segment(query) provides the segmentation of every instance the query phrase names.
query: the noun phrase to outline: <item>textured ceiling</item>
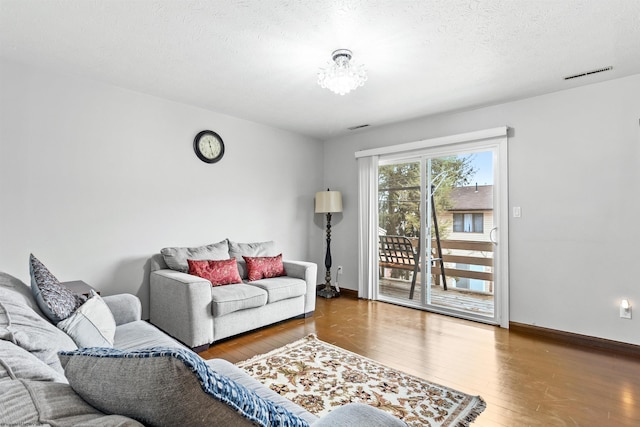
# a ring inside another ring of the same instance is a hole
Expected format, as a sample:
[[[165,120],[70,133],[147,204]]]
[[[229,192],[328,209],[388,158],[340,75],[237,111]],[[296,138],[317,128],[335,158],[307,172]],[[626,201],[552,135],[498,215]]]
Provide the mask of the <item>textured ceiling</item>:
[[[640,73],[640,0],[369,0],[365,1],[295,0],[128,0],[0,0],[0,58],[66,72],[323,139],[349,132],[346,128],[363,124],[378,125],[426,115],[487,105]],[[317,86],[317,71],[337,48],[352,49],[354,58],[366,66],[370,78],[363,87],[342,97]],[[565,82],[562,77],[612,65],[614,70]]]

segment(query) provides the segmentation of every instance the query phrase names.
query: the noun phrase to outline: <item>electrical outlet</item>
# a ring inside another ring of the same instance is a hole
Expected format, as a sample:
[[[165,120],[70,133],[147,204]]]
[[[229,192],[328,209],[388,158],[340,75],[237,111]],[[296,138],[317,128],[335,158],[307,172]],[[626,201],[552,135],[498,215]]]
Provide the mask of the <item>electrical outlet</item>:
[[[628,308],[620,307],[620,318],[628,319],[632,319],[632,307],[629,306]]]
[[[343,272],[343,265],[342,267],[341,265],[337,267],[337,274],[342,274]]]

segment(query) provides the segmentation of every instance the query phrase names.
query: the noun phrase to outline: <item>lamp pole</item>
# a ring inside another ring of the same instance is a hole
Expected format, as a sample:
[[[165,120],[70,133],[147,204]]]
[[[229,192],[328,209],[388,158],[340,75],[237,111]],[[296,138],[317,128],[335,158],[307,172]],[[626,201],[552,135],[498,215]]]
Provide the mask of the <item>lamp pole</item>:
[[[326,270],[325,277],[325,288],[318,291],[318,295],[327,298],[331,298],[337,296],[337,292],[332,288],[331,283],[331,270],[332,262],[330,246],[331,238],[331,213],[327,213],[326,216],[327,220],[326,231],[326,243],[325,266]]]
[[[325,266],[326,270],[325,277],[325,287],[317,291],[317,295],[326,298],[331,298],[336,297],[340,294],[331,286],[331,271],[332,261],[330,245],[331,241],[331,223],[332,213],[337,212],[342,212],[342,197],[340,192],[327,190],[326,192],[320,192],[316,193],[316,204],[315,213],[326,213],[326,218],[327,222],[326,227],[326,243]]]

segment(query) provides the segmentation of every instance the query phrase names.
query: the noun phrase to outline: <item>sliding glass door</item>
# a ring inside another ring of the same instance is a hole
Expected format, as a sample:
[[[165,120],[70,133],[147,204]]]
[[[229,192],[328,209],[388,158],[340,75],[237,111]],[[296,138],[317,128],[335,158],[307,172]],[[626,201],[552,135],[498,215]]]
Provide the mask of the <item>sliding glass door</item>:
[[[495,298],[498,291],[496,280],[497,208],[499,186],[495,185],[498,179],[499,147],[476,144],[444,149],[436,148],[410,154],[380,156],[377,171],[378,263],[377,299],[413,307],[426,309],[490,323],[497,323]]]

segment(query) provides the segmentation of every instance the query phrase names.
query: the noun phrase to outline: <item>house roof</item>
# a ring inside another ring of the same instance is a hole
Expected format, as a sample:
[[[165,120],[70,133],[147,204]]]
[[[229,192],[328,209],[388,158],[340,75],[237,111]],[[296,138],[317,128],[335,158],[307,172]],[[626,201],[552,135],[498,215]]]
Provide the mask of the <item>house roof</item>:
[[[429,1],[229,0],[186,1],[164,0],[117,1],[103,0],[0,0],[0,59],[56,71],[168,99],[325,140],[350,133],[349,128],[370,123],[372,127],[435,114],[485,106],[624,77],[640,72],[640,57],[638,53],[640,1],[632,0]],[[354,61],[364,65],[369,77],[364,86],[342,97],[318,86],[318,70],[328,62],[334,49],[352,49]],[[589,74],[612,65],[611,71]],[[575,74],[583,77],[564,80]]]
[[[456,187],[451,190],[450,196],[453,206],[450,211],[493,210],[493,185],[485,185],[477,186],[473,186],[465,187]]]

